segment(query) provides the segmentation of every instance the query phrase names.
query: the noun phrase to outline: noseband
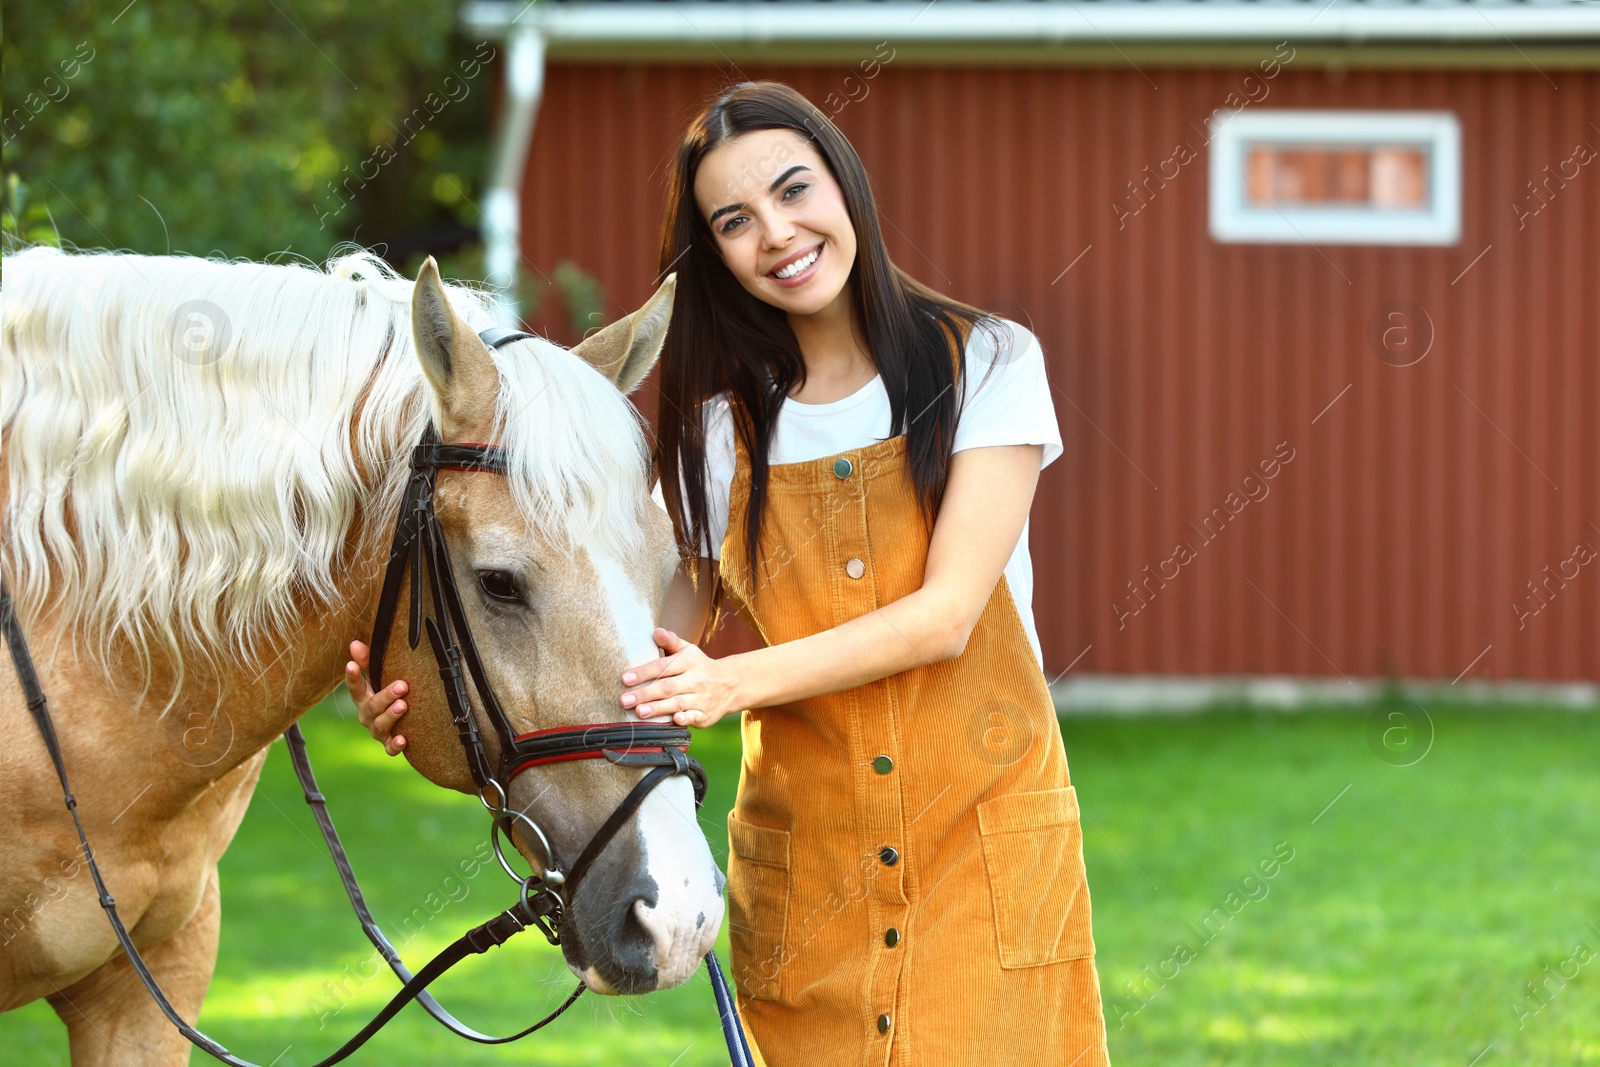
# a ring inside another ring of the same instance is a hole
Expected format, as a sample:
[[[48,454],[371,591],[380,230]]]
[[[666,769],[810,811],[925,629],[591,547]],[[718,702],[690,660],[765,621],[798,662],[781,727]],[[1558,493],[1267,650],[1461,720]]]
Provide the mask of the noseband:
[[[448,705],[479,799],[493,817],[491,841],[502,867],[520,886],[547,939],[559,945],[558,926],[582,876],[656,785],[677,774],[691,777],[697,807],[703,800],[707,783],[702,766],[686,754],[691,738],[689,729],[668,723],[616,722],[571,725],[518,734],[496,695],[473,637],[434,504],[437,475],[440,469],[507,474],[507,454],[496,446],[474,443],[443,443],[430,421],[412,455],[410,476],[397,520],[374,625],[369,673],[374,689],[381,688],[386,650],[397,612],[402,583],[410,575],[408,643],[415,650],[425,629],[434,653]],[[560,866],[547,835],[530,815],[510,807],[509,790],[515,777],[533,768],[557,762],[602,758],[619,767],[650,767],[569,867]],[[543,855],[543,869],[524,879],[510,866],[500,843],[501,834],[509,839],[518,824],[536,839]],[[495,737],[499,761],[492,759],[468,695],[469,683]],[[478,335],[492,349],[533,335],[494,328]],[[425,613],[423,588],[425,576],[431,609]]]

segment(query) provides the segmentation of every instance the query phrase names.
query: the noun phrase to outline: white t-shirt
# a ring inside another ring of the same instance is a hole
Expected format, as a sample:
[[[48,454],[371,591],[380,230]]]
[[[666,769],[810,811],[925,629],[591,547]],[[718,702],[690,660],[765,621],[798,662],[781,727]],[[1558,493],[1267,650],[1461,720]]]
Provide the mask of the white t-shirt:
[[[1039,342],[1027,328],[1009,320],[999,320],[1011,338],[1002,337],[998,346],[987,328],[974,328],[968,341],[963,403],[953,443],[953,451],[992,446],[1042,444],[1041,469],[1061,455],[1062,446]],[[848,397],[825,404],[805,404],[788,398],[780,409],[769,454],[770,466],[810,461],[875,444],[891,436],[891,404],[881,378],[877,377]],[[727,527],[730,491],[735,467],[734,426],[726,395],[710,401],[705,408],[706,431],[709,558],[718,558]],[[1026,525],[1003,571],[1034,653],[1043,662],[1032,611],[1033,576]]]

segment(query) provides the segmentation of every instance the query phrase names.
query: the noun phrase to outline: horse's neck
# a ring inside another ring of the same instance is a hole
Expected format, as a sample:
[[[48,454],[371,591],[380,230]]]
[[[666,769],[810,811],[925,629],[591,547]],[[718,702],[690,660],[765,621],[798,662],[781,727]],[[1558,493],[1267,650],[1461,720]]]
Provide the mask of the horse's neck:
[[[319,605],[302,613],[294,629],[259,659],[265,668],[249,681],[244,697],[250,708],[242,713],[241,732],[257,745],[269,744],[305,712],[341,684],[352,640],[370,641],[371,624],[382,582],[387,545],[371,549],[364,558],[353,559],[346,573],[342,601],[333,611]]]
[[[179,794],[204,789],[268,746],[311,707],[341,685],[351,640],[369,640],[371,619],[380,591],[387,546],[350,560],[344,576],[341,604],[330,610],[326,605],[308,605],[275,641],[257,651],[252,664],[222,665],[228,676],[220,679],[210,670],[194,673],[178,687],[180,696],[156,719],[157,747],[170,755],[171,787]],[[151,712],[165,704],[176,680],[158,668],[144,705]]]

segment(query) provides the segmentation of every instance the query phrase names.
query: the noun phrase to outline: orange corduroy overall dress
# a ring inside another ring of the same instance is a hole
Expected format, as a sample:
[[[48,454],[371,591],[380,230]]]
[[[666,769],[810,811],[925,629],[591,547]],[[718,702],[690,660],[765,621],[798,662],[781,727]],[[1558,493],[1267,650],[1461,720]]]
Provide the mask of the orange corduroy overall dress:
[[[768,1067],[855,1065],[1103,1067],[1108,1061],[1077,803],[1048,689],[1003,576],[960,656],[849,690],[743,714],[743,762],[736,805],[729,819],[729,883],[732,966],[746,1027]],[[769,645],[789,641],[841,624],[913,592],[922,585],[930,534],[907,476],[906,438],[902,436],[827,459],[771,466],[761,560],[750,567],[742,541],[750,487],[749,460],[739,445],[720,571],[732,604]]]

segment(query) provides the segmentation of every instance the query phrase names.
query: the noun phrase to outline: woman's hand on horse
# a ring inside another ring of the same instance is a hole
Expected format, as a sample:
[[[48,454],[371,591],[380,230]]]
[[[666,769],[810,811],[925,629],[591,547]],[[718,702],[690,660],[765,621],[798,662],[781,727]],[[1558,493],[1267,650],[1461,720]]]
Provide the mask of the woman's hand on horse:
[[[659,719],[669,716],[676,725],[707,728],[731,712],[740,710],[736,673],[724,661],[710,657],[702,649],[664,628],[656,628],[654,638],[664,657],[629,668],[621,677],[628,688],[620,699],[623,708],[634,709],[642,719]]]
[[[346,666],[345,683],[357,710],[358,718],[362,725],[368,728],[373,738],[383,742],[387,755],[394,756],[404,749],[407,740],[401,735],[392,732],[407,706],[403,698],[408,690],[406,682],[398,680],[374,694],[366,675],[370,662],[370,651],[364,643],[354,640],[350,646],[351,660]]]

